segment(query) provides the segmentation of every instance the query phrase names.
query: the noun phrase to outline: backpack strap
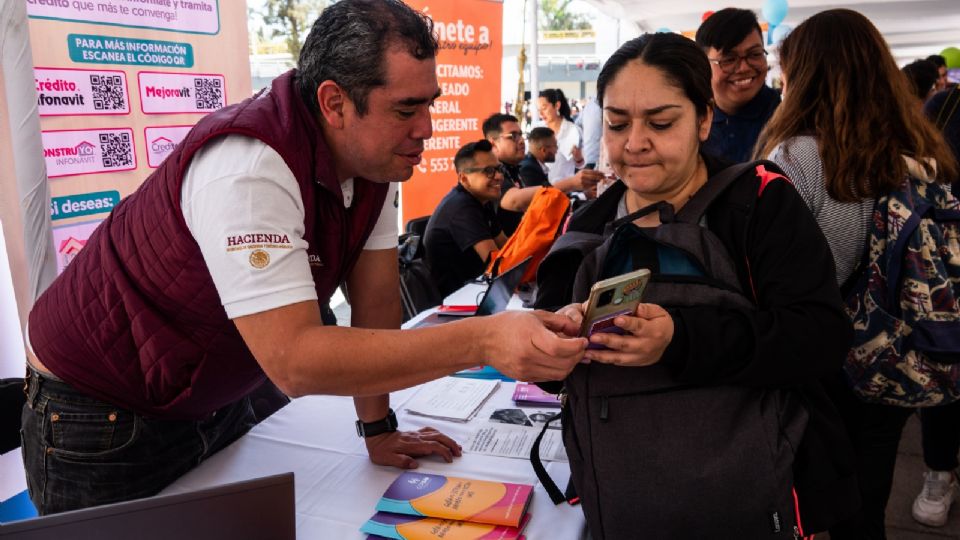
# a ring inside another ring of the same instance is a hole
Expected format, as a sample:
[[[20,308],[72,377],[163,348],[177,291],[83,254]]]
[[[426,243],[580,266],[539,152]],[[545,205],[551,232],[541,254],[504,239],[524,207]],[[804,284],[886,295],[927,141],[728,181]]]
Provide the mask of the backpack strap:
[[[620,200],[626,191],[626,187],[622,180],[618,180],[608,188],[596,199],[589,201],[572,213],[565,232],[573,231],[588,232],[598,234],[602,233],[606,224],[615,217]]]
[[[533,444],[531,448],[530,460],[538,479],[544,488],[553,503],[556,505],[566,502],[571,505],[575,505],[579,503],[579,497],[577,496],[571,478],[566,489],[563,493],[547,472],[540,456],[540,446],[543,438],[551,423],[561,418],[561,413],[557,413],[547,420]]]
[[[935,122],[938,129],[942,131],[953,115],[960,104],[960,85],[954,85],[941,106],[938,112]]]
[[[688,223],[699,223],[706,211],[717,197],[721,194],[735,181],[748,171],[770,162],[764,161],[752,161],[729,166],[710,178],[681,209],[677,214],[677,221]]]
[[[619,227],[656,211],[659,212],[661,223],[667,223],[676,221],[688,223],[699,223],[707,209],[725,190],[744,174],[750,170],[760,167],[764,167],[761,172],[766,172],[764,168],[772,163],[763,160],[736,164],[728,167],[711,177],[677,213],[671,204],[664,201],[651,204],[609,223],[605,231],[605,236]],[[772,173],[777,176],[783,176],[776,173]]]

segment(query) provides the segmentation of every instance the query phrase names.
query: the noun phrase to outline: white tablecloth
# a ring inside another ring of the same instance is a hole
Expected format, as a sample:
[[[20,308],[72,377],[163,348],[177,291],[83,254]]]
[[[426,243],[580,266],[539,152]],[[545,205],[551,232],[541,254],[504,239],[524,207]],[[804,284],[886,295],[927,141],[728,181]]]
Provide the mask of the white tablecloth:
[[[168,487],[163,493],[177,493],[291,471],[295,474],[297,538],[308,539],[363,539],[358,527],[373,514],[378,499],[401,471],[371,463],[353,425],[356,415],[350,397],[312,396],[295,400],[241,438]],[[530,509],[532,518],[525,532],[529,540],[549,539],[556,540],[585,538],[585,526],[581,508],[566,505],[554,506],[537,480],[528,460],[505,458],[466,453],[450,465],[435,457],[420,459],[420,470],[424,472],[537,485]],[[430,425],[443,431],[462,444],[477,426],[494,409],[514,406],[511,398],[514,383],[502,383],[500,388],[473,421],[463,424],[430,420],[404,413],[404,404],[418,389],[410,389],[392,394],[391,404],[397,412],[401,428],[411,430]],[[545,462],[546,468],[561,488],[566,485],[570,470],[565,462]]]
[[[175,493],[291,471],[295,474],[297,538],[308,539],[363,539],[358,527],[373,514],[378,499],[401,471],[371,463],[353,425],[356,415],[350,397],[312,396],[295,400],[241,438],[168,487],[163,493]],[[420,470],[424,472],[537,485],[530,509],[532,519],[525,532],[529,540],[549,539],[553,540],[576,539],[585,537],[584,519],[580,508],[567,505],[554,506],[538,481],[528,460],[505,458],[466,453],[450,465],[435,457],[420,459]],[[394,393],[391,400],[402,429],[412,430],[429,425],[440,429],[462,444],[473,430],[496,408],[512,407],[513,382],[502,384],[473,421],[463,424],[430,420],[404,413],[404,403],[413,396],[417,388]],[[566,462],[545,462],[546,468],[561,488],[565,485],[570,471]]]

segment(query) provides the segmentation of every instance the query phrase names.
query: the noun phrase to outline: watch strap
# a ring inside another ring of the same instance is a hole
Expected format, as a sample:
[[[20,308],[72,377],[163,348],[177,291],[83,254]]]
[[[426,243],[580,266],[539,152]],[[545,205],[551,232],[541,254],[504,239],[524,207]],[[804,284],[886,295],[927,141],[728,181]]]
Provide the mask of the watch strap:
[[[363,438],[367,438],[391,432],[397,431],[398,423],[395,413],[391,407],[386,417],[380,420],[371,422],[363,422],[359,419],[355,422],[358,436]]]

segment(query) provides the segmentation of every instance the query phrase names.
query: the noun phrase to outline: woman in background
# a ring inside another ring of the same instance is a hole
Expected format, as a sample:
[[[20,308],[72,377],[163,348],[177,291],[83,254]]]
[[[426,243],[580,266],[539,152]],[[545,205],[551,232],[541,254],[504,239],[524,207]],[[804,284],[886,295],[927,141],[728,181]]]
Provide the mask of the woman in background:
[[[955,176],[956,166],[940,135],[922,115],[906,77],[899,70],[881,34],[863,15],[843,8],[817,13],[798,26],[781,44],[780,57],[784,88],[784,100],[761,134],[756,155],[766,156],[783,168],[814,215],[826,237],[836,265],[838,284],[844,284],[854,274],[863,254],[875,200],[901,184],[908,173],[920,178],[943,180]],[[884,520],[902,428],[914,409],[863,402],[856,397],[839,371],[827,382],[854,443],[863,507],[858,517],[830,531],[832,540],[851,538],[885,539]]]
[[[555,134],[558,145],[558,149],[555,161],[547,164],[548,170],[548,177],[551,183],[573,176],[578,168],[582,168],[585,164],[581,153],[582,135],[580,130],[571,119],[571,110],[567,99],[561,89],[546,89],[539,92],[538,109],[540,117]]]

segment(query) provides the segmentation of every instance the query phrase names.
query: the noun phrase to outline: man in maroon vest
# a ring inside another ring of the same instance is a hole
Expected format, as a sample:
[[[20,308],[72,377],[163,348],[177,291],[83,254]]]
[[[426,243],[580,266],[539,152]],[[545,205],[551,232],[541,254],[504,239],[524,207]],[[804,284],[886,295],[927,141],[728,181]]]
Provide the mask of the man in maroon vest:
[[[396,251],[396,184],[409,178],[432,131],[429,107],[439,95],[435,59],[438,47],[429,19],[396,0],[343,0],[325,9],[307,38],[296,69],[278,78],[269,91],[205,117],[145,183],[117,206],[62,275],[38,300],[29,318],[30,368],[23,419],[23,450],[31,499],[43,514],[152,495],[246,431],[253,423],[248,394],[268,378],[287,395],[332,394],[356,396],[357,426],[373,462],[405,468],[417,467],[416,457],[436,454],[449,461],[461,451],[456,443],[436,430],[398,431],[387,393],[479,364],[489,364],[512,377],[525,380],[561,380],[581,358],[586,344],[566,318],[543,312],[511,312],[410,331],[397,331],[401,318]],[[352,329],[330,326],[328,299],[342,282],[347,284],[352,306]]]

